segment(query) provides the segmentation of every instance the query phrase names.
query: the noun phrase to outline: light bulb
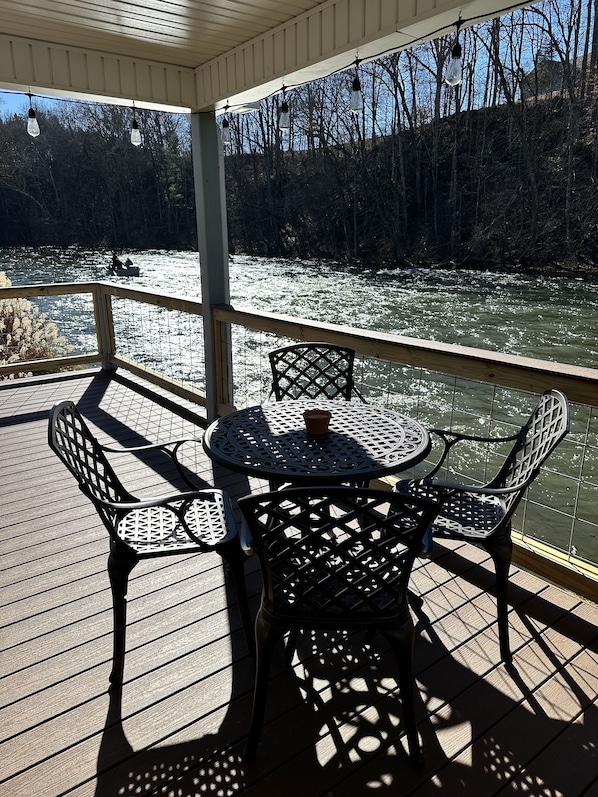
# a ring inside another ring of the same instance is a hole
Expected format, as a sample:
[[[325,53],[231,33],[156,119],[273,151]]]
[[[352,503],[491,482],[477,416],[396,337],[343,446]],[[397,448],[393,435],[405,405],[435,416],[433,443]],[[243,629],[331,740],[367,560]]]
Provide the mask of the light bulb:
[[[28,112],[27,133],[32,137],[36,137],[40,135],[40,129],[39,124],[37,120],[35,110],[31,106]]]
[[[353,81],[350,103],[350,109],[354,114],[358,114],[362,112],[364,107],[363,103],[363,99],[360,82],[358,77],[355,77]]]
[[[231,145],[230,127],[229,122],[227,118],[224,118],[222,124],[222,138],[223,144],[227,147]]]
[[[290,116],[288,104],[284,99],[281,106],[278,126],[280,130],[288,130],[290,127]]]
[[[451,86],[458,86],[462,81],[461,45],[457,41],[452,49],[451,56],[445,78],[446,83]]]
[[[136,119],[134,117],[132,124],[130,138],[131,143],[135,146],[141,146],[142,140],[140,130]]]

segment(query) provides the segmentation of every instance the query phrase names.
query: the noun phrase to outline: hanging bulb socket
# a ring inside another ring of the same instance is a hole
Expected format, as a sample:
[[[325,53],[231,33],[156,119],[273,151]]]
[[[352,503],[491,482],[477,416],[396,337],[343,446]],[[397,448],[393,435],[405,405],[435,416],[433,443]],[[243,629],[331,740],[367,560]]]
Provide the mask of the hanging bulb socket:
[[[460,22],[457,25],[457,37],[451,51],[451,55],[445,77],[445,82],[450,86],[456,86],[462,83],[462,49],[458,37],[459,36]]]
[[[362,112],[364,107],[363,98],[359,77],[356,75],[353,80],[350,103],[350,110],[356,115]]]
[[[131,128],[130,136],[130,140],[131,144],[137,147],[141,145],[142,141],[141,132],[136,118],[136,114],[134,102],[133,103],[133,118]]]
[[[140,146],[142,142],[141,134],[138,123],[134,116],[132,124],[130,138],[131,143],[135,146]]]
[[[30,136],[34,138],[40,135],[40,129],[39,124],[36,117],[36,113],[32,105],[32,96],[33,95],[29,94],[30,103],[30,107],[28,111],[27,131]]]

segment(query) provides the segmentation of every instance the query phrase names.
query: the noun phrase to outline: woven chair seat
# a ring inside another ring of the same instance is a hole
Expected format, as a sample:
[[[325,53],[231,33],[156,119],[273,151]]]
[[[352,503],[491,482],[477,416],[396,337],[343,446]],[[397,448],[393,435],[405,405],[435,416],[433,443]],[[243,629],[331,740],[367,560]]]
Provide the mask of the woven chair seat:
[[[397,492],[406,495],[410,494],[438,502],[441,508],[431,527],[432,537],[469,540],[483,540],[495,533],[497,528],[502,522],[506,513],[505,502],[503,496],[489,493],[475,493],[420,481],[408,482],[404,481],[397,484]]]
[[[158,554],[181,549],[196,550],[199,546],[205,549],[213,548],[237,531],[228,522],[223,493],[218,490],[205,490],[203,496],[189,500],[174,500],[165,505],[144,507],[128,512],[116,526],[116,533],[119,539],[136,550],[138,554]]]

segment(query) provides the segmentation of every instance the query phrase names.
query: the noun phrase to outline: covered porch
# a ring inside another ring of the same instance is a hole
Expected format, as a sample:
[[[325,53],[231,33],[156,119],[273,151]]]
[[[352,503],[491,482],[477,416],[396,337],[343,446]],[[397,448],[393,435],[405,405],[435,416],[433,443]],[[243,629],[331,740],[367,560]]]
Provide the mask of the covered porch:
[[[143,380],[135,363],[128,372],[85,370],[0,383],[3,602],[1,787],[9,795],[218,794],[362,794],[375,789],[404,794],[509,793],[573,797],[597,793],[597,606],[515,564],[510,581],[510,618],[515,667],[511,673],[499,664],[491,568],[474,546],[442,547],[433,560],[419,563],[412,581],[418,625],[415,665],[420,694],[419,717],[426,768],[414,773],[404,752],[395,668],[387,651],[369,642],[364,656],[342,639],[304,638],[290,669],[280,656],[272,679],[266,724],[257,761],[248,767],[241,758],[250,713],[253,667],[220,561],[206,556],[141,564],[133,573],[129,594],[128,648],[122,703],[107,695],[111,648],[110,591],[106,572],[107,538],[96,514],[46,445],[47,412],[59,399],[74,399],[102,439],[132,444],[200,433],[208,420],[231,407],[230,326],[238,323],[261,329],[252,313],[235,316],[229,305],[222,144],[215,115],[228,105],[238,109],[291,83],[308,79],[451,29],[462,12],[464,19],[500,14],[502,5],[491,1],[404,4],[394,0],[263,2],[139,7],[133,3],[56,3],[40,0],[1,8],[0,86],[9,89],[191,112],[202,279],[202,408],[188,400],[187,389],[168,390]],[[507,358],[471,355],[357,334],[350,340],[362,355],[390,358],[393,362],[525,390],[560,384],[578,404],[594,408],[596,375],[546,367],[526,370]],[[98,349],[72,365],[124,366],[129,354],[115,349],[107,287],[93,287],[98,334]],[[197,475],[237,497],[266,486],[216,468],[206,458]],[[162,490],[166,476],[137,460],[127,473],[133,491]],[[246,578],[255,611],[261,587],[255,562],[248,561]],[[165,297],[154,303],[175,313],[187,307],[184,300]],[[270,319],[264,331],[281,335],[289,331],[279,319]]]
[[[95,511],[46,444],[47,415],[54,402],[73,398],[101,440],[131,445],[172,437],[202,434],[206,410],[127,373],[85,370],[0,383],[3,610],[1,741],[2,791],[11,795],[218,794],[364,794],[375,790],[397,794],[524,794],[572,797],[597,794],[598,678],[598,607],[514,565],[510,582],[510,623],[515,667],[509,672],[499,661],[492,583],[492,566],[474,546],[439,547],[431,560],[418,563],[412,581],[417,628],[415,671],[419,691],[418,716],[426,767],[417,773],[410,766],[405,749],[394,661],[379,639],[365,640],[365,649],[342,638],[304,637],[289,669],[280,650],[272,676],[265,727],[257,760],[249,767],[241,758],[250,714],[254,664],[246,648],[233,595],[218,558],[204,555],[142,563],[133,571],[129,593],[128,645],[122,702],[107,693],[111,651],[111,597],[106,570],[107,536]],[[220,469],[206,459],[197,470],[200,477],[227,490],[233,498],[267,486]],[[125,470],[126,484],[142,495],[162,490],[170,476],[135,459]],[[255,561],[249,559],[246,569],[252,612],[257,608],[261,582]]]
[[[190,114],[190,118],[203,310],[207,411],[212,420],[218,413],[217,361],[231,354],[213,336],[213,306],[230,304],[223,138],[217,116],[245,113],[266,97],[280,94],[284,99],[286,87],[300,85],[336,72],[347,72],[347,98],[358,64],[445,34],[452,35],[476,22],[501,15],[526,3],[504,4],[496,0],[481,0],[405,3],[399,0],[297,0],[276,4],[267,0],[230,0],[224,6],[208,0],[177,4],[152,3],[143,7],[129,0],[108,0],[100,5],[90,0],[65,0],[57,6],[53,0],[35,0],[0,7],[0,89],[36,94],[125,105],[135,107]]]

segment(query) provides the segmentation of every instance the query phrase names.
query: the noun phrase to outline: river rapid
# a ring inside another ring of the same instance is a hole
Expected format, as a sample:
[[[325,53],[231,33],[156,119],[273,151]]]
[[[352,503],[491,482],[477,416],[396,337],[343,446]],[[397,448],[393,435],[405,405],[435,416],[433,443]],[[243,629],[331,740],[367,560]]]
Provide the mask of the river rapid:
[[[236,309],[263,310],[309,319],[584,366],[598,368],[596,321],[598,314],[598,281],[597,277],[517,275],[466,270],[357,268],[338,263],[235,256],[229,261],[231,301]],[[110,253],[105,251],[12,249],[0,251],[0,267],[15,285],[105,280],[191,298],[202,298],[197,252],[150,251],[127,253],[141,271],[137,278],[107,276]],[[527,520],[525,533],[596,563],[598,559],[595,474],[598,470],[598,449],[592,444],[584,447],[584,486],[576,505],[576,518],[571,515],[580,454],[564,448],[552,458],[558,472],[542,476],[547,506],[558,497],[560,512],[539,512],[536,518]],[[369,363],[369,372],[359,373],[373,398],[401,397],[399,409],[430,425],[444,425],[443,412],[452,412],[443,383],[426,382],[425,402],[421,405],[419,375],[409,369],[392,376]],[[78,351],[90,351],[96,340],[90,296],[50,297],[36,301]],[[238,406],[260,402],[268,395],[269,381],[263,350],[237,341],[244,362],[234,392]],[[487,391],[470,383],[466,389],[463,423],[484,435],[488,401]],[[158,358],[164,328],[144,330],[147,355]],[[588,413],[577,413],[570,438],[583,439],[590,421]],[[505,411],[508,418],[521,414],[520,398],[504,395]],[[476,451],[463,460],[464,472],[478,472]],[[185,361],[178,364],[192,382],[196,367]],[[572,471],[563,494],[563,475]],[[160,367],[160,363],[147,362],[150,367]]]
[[[231,303],[237,308],[269,311],[345,325],[584,366],[598,368],[598,338],[595,327],[598,314],[598,281],[597,277],[512,274],[479,271],[407,268],[388,270],[330,262],[288,260],[237,255],[230,259]],[[199,262],[196,252],[146,251],[128,254],[141,271],[139,278],[108,277],[109,251],[38,249],[21,248],[0,250],[0,271],[5,271],[14,285],[50,282],[74,282],[105,279],[182,296],[201,298]]]

